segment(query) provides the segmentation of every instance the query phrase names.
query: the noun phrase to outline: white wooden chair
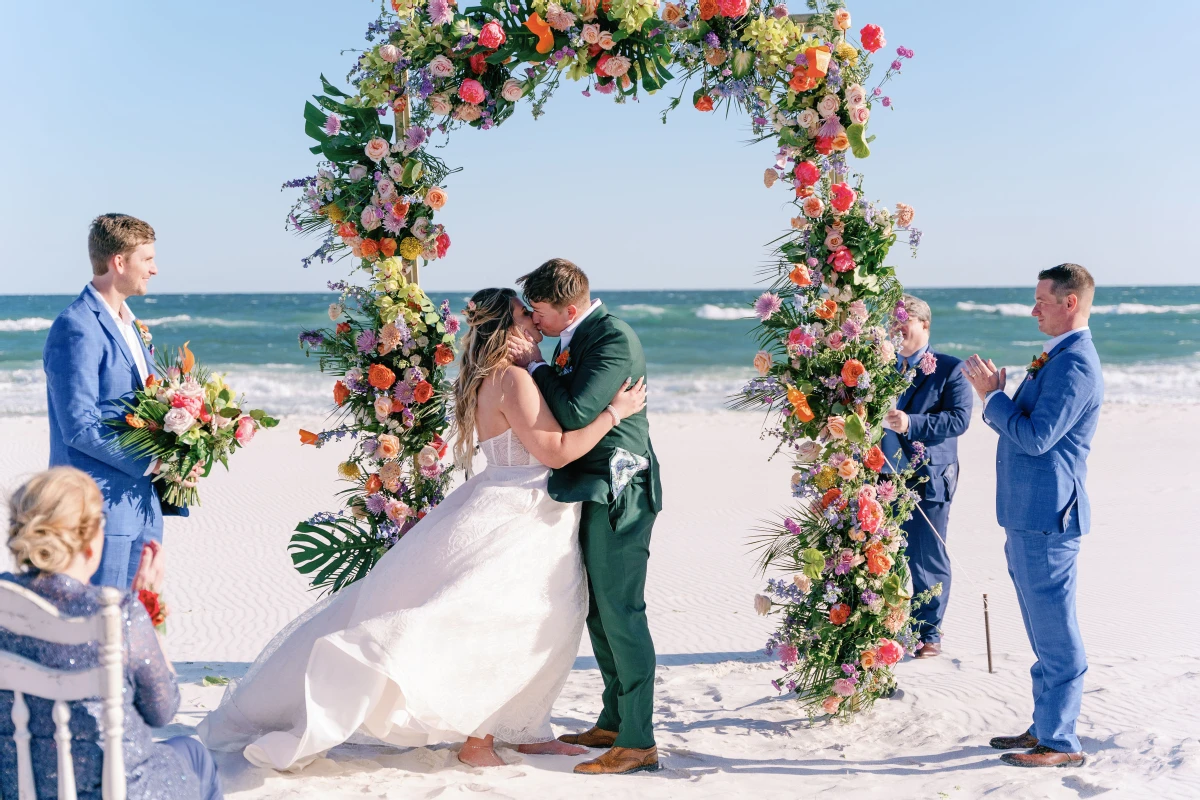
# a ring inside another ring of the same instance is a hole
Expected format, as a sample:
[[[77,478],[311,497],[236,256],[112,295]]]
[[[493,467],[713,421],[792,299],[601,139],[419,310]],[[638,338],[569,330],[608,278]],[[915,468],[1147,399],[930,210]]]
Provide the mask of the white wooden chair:
[[[112,587],[101,590],[101,612],[91,617],[65,617],[52,605],[31,591],[8,581],[0,581],[0,626],[13,633],[59,644],[81,644],[96,640],[101,645],[99,666],[83,671],[61,671],[46,667],[14,654],[0,651],[0,689],[14,692],[12,716],[15,730],[19,800],[36,800],[28,723],[31,715],[24,696],[30,695],[54,701],[52,713],[57,747],[58,800],[76,800],[75,776],[71,752],[70,711],[67,702],[98,698],[104,703],[102,795],[105,800],[126,800],[126,782],[123,751],[124,717],[122,695],[124,681],[122,647],[121,593]]]

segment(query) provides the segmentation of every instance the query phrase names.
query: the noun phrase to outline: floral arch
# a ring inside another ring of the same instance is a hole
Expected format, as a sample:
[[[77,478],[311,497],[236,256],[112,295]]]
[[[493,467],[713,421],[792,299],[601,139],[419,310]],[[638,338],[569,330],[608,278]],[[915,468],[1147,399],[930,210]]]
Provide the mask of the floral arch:
[[[899,203],[895,214],[862,199],[861,177],[849,175],[848,157],[868,157],[870,114],[891,104],[881,89],[913,54],[904,47],[870,90],[871,55],[885,47],[884,30],[871,23],[853,33],[850,13],[839,0],[809,0],[811,13],[794,15],[767,0],[701,0],[679,4],[654,0],[485,0],[462,10],[451,0],[390,0],[367,30],[367,45],[348,76],[349,93],[321,77],[323,92],[305,105],[305,129],[322,161],[317,175],[286,184],[303,192],[288,222],[322,241],[304,265],[350,256],[358,280],[329,283],[341,298],[329,308],[333,327],[301,333],[301,344],[335,377],[333,425],[320,433],[300,432],[305,445],[352,438],[354,451],[338,468],[346,486],[342,511],[318,514],[297,527],[290,548],[295,566],[318,588],[334,591],[361,577],[447,490],[448,365],[453,362],[458,321],[446,302],[436,307],[419,287],[419,268],[445,256],[452,241],[436,217],[450,196],[444,184],[454,170],[429,150],[430,139],[466,127],[486,130],[503,122],[527,99],[536,117],[565,77],[618,101],[665,89],[678,71],[696,111],[710,112],[723,105],[746,111],[755,137],[779,144],[763,183],[790,191],[796,210],[786,233],[773,243],[767,290],[755,303],[762,349],[752,358],[759,375],[732,404],[768,408],[780,449],[795,459],[792,484],[797,506],[761,532],[762,567],[788,574],[755,600],[760,611],[779,613],[780,627],[769,644],[785,671],[775,688],[795,692],[811,712],[849,715],[895,687],[891,668],[909,644],[908,573],[900,527],[916,502],[902,480],[882,477],[881,417],[912,378],[895,370],[895,324],[904,318],[900,285],[884,260],[900,229],[917,245],[911,208]],[[682,91],[663,114],[681,105]]]

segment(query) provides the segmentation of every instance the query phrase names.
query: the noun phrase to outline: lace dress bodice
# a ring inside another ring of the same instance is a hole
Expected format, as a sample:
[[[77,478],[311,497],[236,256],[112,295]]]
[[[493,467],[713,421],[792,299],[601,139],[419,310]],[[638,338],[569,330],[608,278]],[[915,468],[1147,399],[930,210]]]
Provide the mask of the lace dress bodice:
[[[480,442],[479,446],[487,460],[488,465],[500,467],[523,466],[543,467],[544,465],[539,461],[527,450],[518,437],[514,435],[513,431],[510,427],[502,433],[484,441]]]

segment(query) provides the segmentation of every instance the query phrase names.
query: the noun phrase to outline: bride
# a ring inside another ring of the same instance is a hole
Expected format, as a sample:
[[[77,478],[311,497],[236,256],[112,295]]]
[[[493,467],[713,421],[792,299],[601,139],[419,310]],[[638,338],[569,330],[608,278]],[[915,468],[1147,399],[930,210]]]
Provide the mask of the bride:
[[[577,535],[581,505],[555,502],[547,495],[548,472],[586,454],[616,423],[645,407],[643,381],[619,391],[605,413],[581,430],[563,432],[527,372],[508,361],[508,337],[541,338],[529,312],[511,289],[485,289],[472,296],[456,384],[456,461],[468,469],[477,439],[488,466],[451,494],[389,550],[367,576],[314,606],[275,637],[239,683],[229,685],[219,707],[197,726],[200,737],[211,750],[238,750],[254,764],[279,770],[299,768],[358,732],[404,747],[466,740],[457,757],[470,766],[503,765],[493,748],[493,739],[518,744],[522,753],[578,755],[587,750],[555,741],[549,723],[551,708],[574,665],[587,610],[587,587]]]

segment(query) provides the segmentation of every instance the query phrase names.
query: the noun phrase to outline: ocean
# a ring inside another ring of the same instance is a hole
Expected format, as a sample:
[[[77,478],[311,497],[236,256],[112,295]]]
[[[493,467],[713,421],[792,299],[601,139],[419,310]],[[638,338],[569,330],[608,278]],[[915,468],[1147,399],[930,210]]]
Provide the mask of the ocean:
[[[158,346],[188,342],[202,363],[228,373],[231,384],[257,406],[281,414],[321,413],[329,409],[331,379],[320,374],[315,360],[306,358],[296,339],[300,330],[328,325],[326,310],[332,294],[187,294],[132,298],[131,309],[151,328]],[[756,349],[750,307],[758,290],[692,291],[597,291],[612,312],[628,321],[639,334],[647,354],[652,410],[663,412],[716,409],[753,374],[749,365]],[[1107,400],[1122,403],[1200,402],[1200,286],[1133,288],[1105,287],[1098,290],[1091,325],[1105,373]],[[1039,352],[1045,338],[1029,315],[1033,291],[1020,288],[946,288],[913,290],[931,305],[933,348],[963,358],[977,352],[1001,365],[1020,368]],[[45,410],[45,387],[40,352],[54,316],[74,298],[66,295],[0,296],[0,416],[40,414]],[[468,292],[433,292],[434,300],[449,299],[453,309],[463,308]]]

